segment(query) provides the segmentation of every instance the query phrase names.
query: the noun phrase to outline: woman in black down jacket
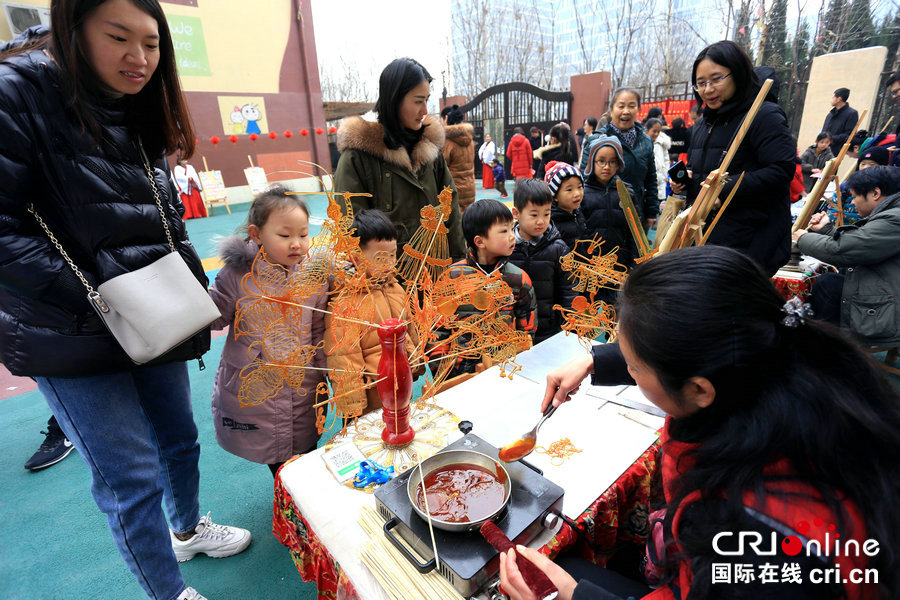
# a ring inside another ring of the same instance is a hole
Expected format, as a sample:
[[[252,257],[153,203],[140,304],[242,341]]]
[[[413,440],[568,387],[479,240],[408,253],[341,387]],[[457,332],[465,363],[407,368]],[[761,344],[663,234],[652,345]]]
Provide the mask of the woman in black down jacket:
[[[796,148],[787,125],[785,114],[776,103],[777,98],[770,94],[763,103],[729,167],[730,177],[719,197],[724,202],[742,172],[745,176],[737,192],[710,236],[708,243],[732,247],[751,257],[771,276],[788,261],[790,250],[790,235],[789,186],[795,172]],[[749,57],[738,45],[730,41],[719,41],[702,50],[693,64],[692,81],[698,101],[705,103],[701,119],[694,125],[688,155],[688,166],[693,172],[688,188],[689,203],[695,199],[706,176],[718,167],[760,88]],[[683,186],[672,184],[673,193],[680,193]],[[710,224],[715,216],[713,211],[706,220]]]
[[[538,168],[535,177],[539,179],[543,179],[549,164],[555,162],[562,162],[570,164],[575,164],[578,159],[577,148],[574,143],[574,139],[567,125],[560,123],[551,128],[549,135],[549,144],[538,150],[541,160],[540,166]]]
[[[93,498],[107,518],[116,547],[149,598],[196,600],[203,597],[184,583],[177,562],[201,553],[219,557],[241,552],[251,540],[247,530],[217,525],[200,515],[197,429],[192,414],[187,359],[198,358],[210,347],[208,329],[147,366],[134,365],[89,306],[86,289],[27,209],[31,204],[92,286],[148,265],[170,251],[140,148],[146,151],[176,247],[200,283],[207,283],[199,258],[188,240],[181,217],[183,207],[170,184],[165,154],[181,149],[186,158],[193,154],[194,134],[178,81],[170,31],[157,0],[53,0],[51,11],[52,31],[37,27],[0,50],[0,273],[0,360],[14,375],[34,377],[68,439],[72,441],[91,470]]]

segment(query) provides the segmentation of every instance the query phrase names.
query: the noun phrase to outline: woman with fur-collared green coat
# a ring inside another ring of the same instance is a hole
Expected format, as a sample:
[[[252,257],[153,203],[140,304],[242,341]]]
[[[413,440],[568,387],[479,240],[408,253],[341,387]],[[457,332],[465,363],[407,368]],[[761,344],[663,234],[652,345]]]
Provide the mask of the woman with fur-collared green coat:
[[[430,94],[431,76],[421,64],[408,57],[393,60],[382,72],[379,84],[380,94],[374,110],[378,113],[378,122],[370,122],[357,117],[346,119],[338,133],[337,146],[342,155],[334,172],[334,187],[336,192],[370,193],[371,197],[361,196],[350,198],[354,212],[375,207],[385,212],[397,228],[399,253],[420,226],[421,209],[429,205],[437,206],[439,193],[447,186],[453,190],[451,214],[445,223],[451,258],[458,259],[465,255],[465,244],[462,233],[458,196],[451,173],[441,152],[445,141],[444,131],[438,120],[427,114],[426,102]],[[343,205],[344,199],[339,196],[338,201]]]

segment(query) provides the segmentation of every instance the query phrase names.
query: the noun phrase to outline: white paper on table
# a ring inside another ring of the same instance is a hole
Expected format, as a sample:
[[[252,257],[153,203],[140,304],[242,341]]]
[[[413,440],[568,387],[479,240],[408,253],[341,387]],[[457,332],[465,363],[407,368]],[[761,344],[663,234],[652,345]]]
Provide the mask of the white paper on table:
[[[453,387],[435,396],[435,404],[450,411],[462,420],[470,420],[473,424],[473,433],[498,448],[514,441],[534,426],[540,417],[540,406],[546,386],[515,375],[512,380],[506,377],[501,377],[499,366],[494,366],[475,377]]]
[[[579,402],[571,401],[562,405],[553,416],[545,422],[538,435],[538,445],[546,447],[566,436],[579,451],[556,466],[548,455],[534,452],[525,459],[542,470],[545,477],[561,486],[565,491],[563,513],[573,520],[592,504],[602,492],[612,485],[657,438],[656,431],[665,422],[662,418],[606,403],[598,408],[596,402]],[[638,412],[640,423],[624,416],[630,413]]]
[[[590,351],[576,335],[559,332],[528,350],[517,355],[515,361],[523,368],[516,374],[542,385],[546,385],[546,378],[549,373],[559,368],[573,359],[587,355]],[[595,345],[599,342],[590,342],[591,345]]]

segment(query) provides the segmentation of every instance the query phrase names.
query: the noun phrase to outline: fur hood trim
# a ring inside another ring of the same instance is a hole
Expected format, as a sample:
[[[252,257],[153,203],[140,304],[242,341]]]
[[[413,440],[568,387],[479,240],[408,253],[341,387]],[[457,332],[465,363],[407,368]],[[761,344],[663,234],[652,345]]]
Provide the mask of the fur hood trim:
[[[253,261],[257,254],[259,249],[256,243],[251,240],[248,241],[237,235],[233,235],[223,239],[219,245],[219,255],[226,265],[236,269],[249,271]]]
[[[404,148],[388,149],[384,142],[384,127],[379,123],[364,120],[360,117],[350,117],[343,122],[337,134],[337,148],[340,153],[350,148],[370,154],[386,162],[415,173],[424,165],[432,162],[438,158],[444,145],[445,139],[444,129],[438,120],[431,115],[426,115],[424,122],[425,132],[410,154]]]
[[[454,125],[446,126],[445,129],[446,140],[455,144],[461,147],[466,147],[472,145],[474,134],[474,129],[472,125],[468,123],[461,123]]]
[[[547,151],[561,147],[561,143],[557,143],[555,144],[550,144],[541,147],[533,151],[533,158],[542,158],[544,153]]]

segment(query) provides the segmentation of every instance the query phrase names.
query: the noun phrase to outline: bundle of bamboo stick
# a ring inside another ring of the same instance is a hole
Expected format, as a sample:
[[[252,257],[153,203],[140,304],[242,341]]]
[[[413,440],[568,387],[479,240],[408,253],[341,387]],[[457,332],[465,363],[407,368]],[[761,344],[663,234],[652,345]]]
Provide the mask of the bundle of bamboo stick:
[[[370,539],[361,546],[360,555],[363,561],[388,595],[395,600],[406,600],[412,598],[420,598],[432,600],[464,600],[461,596],[443,576],[433,570],[425,574],[420,573],[386,538],[383,532],[384,521],[373,507],[367,505],[362,508],[359,523]]]

